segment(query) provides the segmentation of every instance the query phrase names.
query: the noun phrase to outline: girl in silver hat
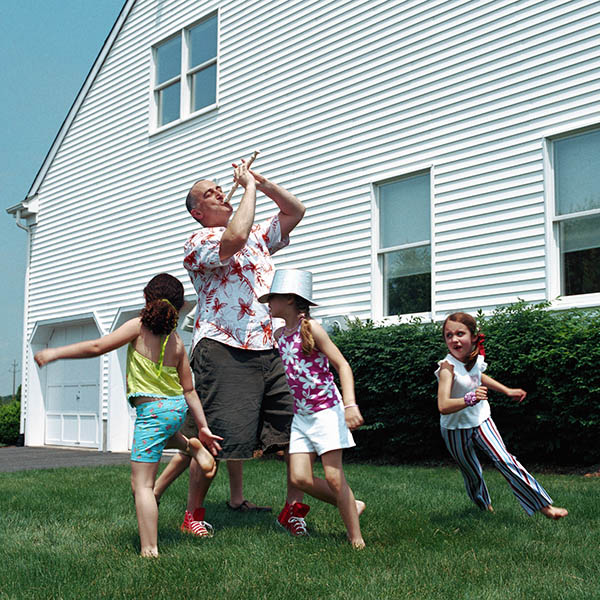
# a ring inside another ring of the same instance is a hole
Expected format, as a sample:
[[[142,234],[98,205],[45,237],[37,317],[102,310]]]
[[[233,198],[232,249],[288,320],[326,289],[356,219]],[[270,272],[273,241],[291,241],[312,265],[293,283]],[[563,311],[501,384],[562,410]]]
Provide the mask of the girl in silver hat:
[[[337,506],[346,527],[349,541],[357,550],[365,547],[359,524],[359,516],[365,508],[364,502],[356,499],[346,480],[342,465],[342,449],[355,446],[350,430],[363,424],[363,419],[355,399],[353,375],[349,365],[322,327],[310,315],[312,278],[310,272],[295,270],[277,270],[269,294],[259,299],[268,303],[273,317],[284,318],[286,325],[275,332],[288,383],[294,397],[294,415],[291,428],[289,451],[290,461],[290,475],[293,485],[316,498]],[[302,520],[308,511],[308,506],[296,502],[286,507],[289,517]],[[317,478],[313,472],[313,465],[318,455],[321,459],[326,479]],[[342,389],[341,396],[329,368],[330,361],[339,373]]]

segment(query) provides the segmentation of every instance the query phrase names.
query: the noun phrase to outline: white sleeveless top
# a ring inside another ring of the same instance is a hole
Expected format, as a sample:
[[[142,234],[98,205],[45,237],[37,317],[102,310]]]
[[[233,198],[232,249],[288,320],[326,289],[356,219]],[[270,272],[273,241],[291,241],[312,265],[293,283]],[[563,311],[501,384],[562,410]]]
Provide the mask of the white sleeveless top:
[[[439,374],[441,365],[446,361],[454,367],[454,376],[450,396],[452,398],[459,398],[481,386],[481,374],[486,370],[487,366],[483,356],[479,355],[473,368],[467,372],[465,364],[448,354],[443,360],[438,362],[439,368],[434,372],[439,382]],[[468,406],[454,413],[440,415],[440,426],[448,429],[464,429],[477,427],[491,416],[489,401],[485,400],[478,403],[473,406]]]

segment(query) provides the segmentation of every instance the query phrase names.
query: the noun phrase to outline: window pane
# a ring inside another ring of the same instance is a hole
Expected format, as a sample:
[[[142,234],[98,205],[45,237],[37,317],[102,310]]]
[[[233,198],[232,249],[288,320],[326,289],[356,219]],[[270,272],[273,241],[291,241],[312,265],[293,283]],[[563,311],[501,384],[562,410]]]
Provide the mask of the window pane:
[[[590,132],[555,141],[554,146],[556,204],[556,214],[566,214],[593,209],[600,208],[600,130]]]
[[[430,177],[428,173],[380,185],[378,189],[379,193],[380,227],[380,247],[383,248],[429,240],[430,236]]]
[[[431,253],[429,245],[387,253],[383,255],[384,292],[385,304],[385,315],[406,314],[431,311]]]
[[[560,244],[561,248],[564,288],[563,295],[574,295],[600,292],[600,215],[586,218],[569,220],[560,223]]]
[[[158,94],[158,122],[159,126],[167,124],[180,118],[180,84],[178,82],[161,90]]]
[[[206,61],[216,57],[217,53],[217,16],[215,15],[189,30],[189,35],[190,57],[189,67],[192,68]]]
[[[192,96],[191,100],[192,104],[191,108],[192,112],[198,110],[203,107],[216,103],[216,65],[212,65],[196,73],[192,77]]]
[[[156,47],[156,84],[158,85],[180,74],[181,66],[181,38],[178,36]]]

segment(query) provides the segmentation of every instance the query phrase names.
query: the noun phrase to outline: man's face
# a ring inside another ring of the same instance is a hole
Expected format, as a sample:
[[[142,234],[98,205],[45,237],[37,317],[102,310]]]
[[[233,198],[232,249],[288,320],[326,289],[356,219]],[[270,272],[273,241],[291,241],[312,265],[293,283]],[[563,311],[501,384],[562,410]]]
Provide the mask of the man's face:
[[[195,199],[195,207],[191,212],[192,216],[203,225],[208,227],[223,226],[227,226],[228,222],[233,210],[230,204],[224,202],[226,196],[220,187],[215,182],[207,180],[202,180],[193,185],[192,189]]]

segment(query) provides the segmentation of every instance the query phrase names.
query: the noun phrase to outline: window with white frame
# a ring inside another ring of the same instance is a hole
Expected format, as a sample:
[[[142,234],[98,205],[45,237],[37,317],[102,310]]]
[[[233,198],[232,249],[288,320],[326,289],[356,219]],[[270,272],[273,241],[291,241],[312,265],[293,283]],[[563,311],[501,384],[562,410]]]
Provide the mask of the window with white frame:
[[[153,47],[154,73],[153,95],[155,114],[154,126],[159,128],[173,122],[193,115],[203,109],[216,105],[217,87],[217,15],[216,13],[189,27],[184,29]]]
[[[430,176],[428,172],[410,175],[390,182],[381,183],[376,186],[376,192],[379,215],[379,243],[378,256],[380,272],[383,279],[383,316],[422,313],[431,310]]]
[[[600,292],[600,129],[554,139],[553,144],[554,188],[555,195],[554,224],[555,238],[558,242],[560,261],[561,295],[570,296]]]

